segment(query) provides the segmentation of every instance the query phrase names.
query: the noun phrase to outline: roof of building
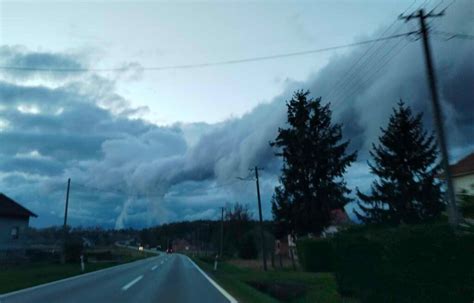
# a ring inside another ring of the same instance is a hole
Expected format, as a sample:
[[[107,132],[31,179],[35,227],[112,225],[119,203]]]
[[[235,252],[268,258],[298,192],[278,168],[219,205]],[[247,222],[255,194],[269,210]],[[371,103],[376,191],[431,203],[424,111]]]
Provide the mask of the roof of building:
[[[0,193],[0,216],[7,217],[37,217],[37,215],[32,212],[21,205],[2,193]]]
[[[474,174],[474,152],[473,152],[459,161],[455,164],[450,166],[450,169],[453,176],[460,176],[470,174]]]
[[[330,215],[332,224],[338,225],[350,223],[350,220],[344,208],[338,208],[336,209],[331,210]]]

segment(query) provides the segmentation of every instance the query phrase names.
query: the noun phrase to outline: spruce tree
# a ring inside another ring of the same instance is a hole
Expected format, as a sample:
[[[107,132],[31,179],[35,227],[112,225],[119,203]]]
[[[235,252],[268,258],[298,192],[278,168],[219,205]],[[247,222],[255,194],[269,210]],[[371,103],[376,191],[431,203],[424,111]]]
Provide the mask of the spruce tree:
[[[357,195],[360,200],[357,204],[361,210],[355,212],[357,217],[366,223],[371,223],[397,225],[401,223],[416,223],[431,220],[439,216],[444,208],[440,183],[437,177],[440,173],[437,150],[433,135],[428,133],[423,129],[421,113],[414,117],[410,108],[400,101],[397,108],[393,109],[387,128],[382,130],[378,145],[373,144],[370,154],[374,163],[368,162],[372,174],[377,177],[371,187],[371,193],[367,195],[362,193],[357,189]]]
[[[330,213],[332,209],[342,207],[350,200],[346,196],[350,191],[346,186],[343,175],[347,168],[356,159],[356,153],[346,154],[349,141],[341,142],[342,138],[341,124],[332,124],[329,104],[321,105],[321,98],[314,99],[308,98],[309,92],[297,91],[291,100],[287,102],[287,128],[280,128],[276,140],[270,144],[277,149],[276,155],[283,158],[282,174],[280,178],[280,185],[276,188],[272,201],[272,210],[279,234],[294,232],[298,234],[318,234],[330,224]]]

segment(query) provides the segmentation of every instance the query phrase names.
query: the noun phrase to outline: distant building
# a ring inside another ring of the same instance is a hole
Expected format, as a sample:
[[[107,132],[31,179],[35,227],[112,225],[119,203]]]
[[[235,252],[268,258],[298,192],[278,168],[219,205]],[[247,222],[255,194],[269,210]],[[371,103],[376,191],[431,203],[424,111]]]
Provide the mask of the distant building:
[[[30,217],[36,217],[38,216],[2,193],[0,193],[0,250],[13,250],[24,249],[26,242],[25,234],[28,227]]]
[[[178,252],[182,252],[190,250],[188,249],[194,250],[198,250],[198,248],[190,245],[190,244],[187,240],[183,239],[177,239],[173,241],[172,246],[173,251]]]
[[[449,167],[452,175],[454,189],[456,194],[459,194],[464,191],[467,195],[474,195],[474,152]]]
[[[322,237],[325,237],[333,235],[339,231],[345,226],[346,226],[353,223],[352,222],[348,216],[344,208],[339,208],[331,210],[330,216],[331,220],[331,225],[324,229],[321,234]]]

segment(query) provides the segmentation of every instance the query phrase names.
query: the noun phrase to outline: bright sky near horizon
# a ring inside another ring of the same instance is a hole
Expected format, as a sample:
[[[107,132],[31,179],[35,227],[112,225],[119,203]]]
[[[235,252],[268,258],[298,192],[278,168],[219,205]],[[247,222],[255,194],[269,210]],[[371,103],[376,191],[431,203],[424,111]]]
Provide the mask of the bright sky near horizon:
[[[33,51],[66,52],[83,55],[90,67],[101,68],[119,67],[135,62],[143,66],[162,66],[201,63],[293,52],[349,43],[365,38],[386,24],[390,23],[414,1],[361,1],[208,1],[204,2],[164,1],[127,2],[109,1],[0,2],[0,44],[24,46]],[[126,98],[135,106],[146,106],[150,110],[142,115],[148,120],[161,125],[177,122],[204,122],[213,123],[244,114],[260,103],[267,102],[283,91],[288,81],[302,81],[325,65],[328,59],[338,52],[330,52],[317,54],[233,65],[181,70],[152,71],[121,77],[118,83],[118,93]],[[115,77],[110,73],[104,73],[109,77]]]

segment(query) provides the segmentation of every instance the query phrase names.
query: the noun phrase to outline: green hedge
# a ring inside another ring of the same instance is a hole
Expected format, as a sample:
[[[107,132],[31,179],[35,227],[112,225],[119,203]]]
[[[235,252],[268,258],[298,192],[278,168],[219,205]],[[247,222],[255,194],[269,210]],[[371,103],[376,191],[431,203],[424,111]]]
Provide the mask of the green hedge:
[[[297,241],[297,249],[298,259],[300,264],[304,270],[312,272],[326,272],[334,270],[334,253],[333,248],[331,244],[328,240],[324,239],[305,239],[303,240]]]
[[[342,233],[332,240],[333,248],[336,254],[335,274],[341,294],[355,296],[363,302],[471,302],[474,298],[474,234],[455,234],[447,225],[437,225],[406,226],[397,228],[373,229],[357,229]]]

